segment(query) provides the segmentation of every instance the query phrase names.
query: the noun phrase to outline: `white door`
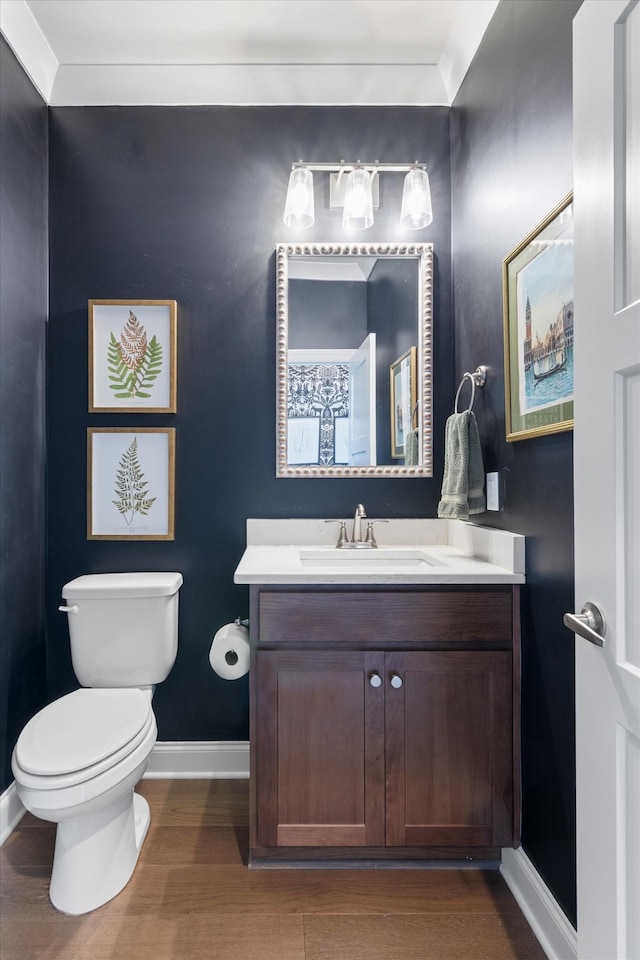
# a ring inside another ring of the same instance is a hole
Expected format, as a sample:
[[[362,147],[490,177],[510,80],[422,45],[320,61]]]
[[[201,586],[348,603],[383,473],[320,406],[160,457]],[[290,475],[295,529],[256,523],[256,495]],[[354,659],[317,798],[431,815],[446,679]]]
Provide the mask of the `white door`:
[[[376,334],[371,332],[365,339],[353,356],[350,365],[350,405],[348,449],[350,465],[360,465],[367,466],[376,464]]]
[[[589,600],[601,607],[606,617],[605,644],[601,647],[576,634],[577,839],[578,953],[580,960],[629,960],[640,957],[640,241],[640,6],[636,0],[585,0],[574,21],[575,407],[575,520],[576,612]]]

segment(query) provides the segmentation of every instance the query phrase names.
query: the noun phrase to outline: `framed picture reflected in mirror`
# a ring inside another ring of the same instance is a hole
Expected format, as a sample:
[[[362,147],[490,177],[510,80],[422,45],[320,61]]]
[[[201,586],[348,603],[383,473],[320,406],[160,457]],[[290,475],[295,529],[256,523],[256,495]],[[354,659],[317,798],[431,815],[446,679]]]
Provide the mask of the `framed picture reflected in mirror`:
[[[391,417],[391,458],[397,459],[405,457],[405,444],[409,433],[414,425],[414,412],[416,408],[417,396],[417,375],[416,371],[417,357],[417,347],[413,346],[390,365],[390,385],[391,397],[390,401]]]

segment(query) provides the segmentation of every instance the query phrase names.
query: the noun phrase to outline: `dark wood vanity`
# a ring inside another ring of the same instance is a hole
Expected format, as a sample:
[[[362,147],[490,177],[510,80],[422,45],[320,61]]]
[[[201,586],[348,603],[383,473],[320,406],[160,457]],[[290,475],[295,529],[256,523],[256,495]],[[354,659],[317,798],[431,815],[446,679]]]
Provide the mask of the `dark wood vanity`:
[[[519,843],[519,715],[520,641],[519,586],[510,584],[474,585],[361,585],[251,585],[251,862],[316,860],[451,859],[496,860],[502,849]]]

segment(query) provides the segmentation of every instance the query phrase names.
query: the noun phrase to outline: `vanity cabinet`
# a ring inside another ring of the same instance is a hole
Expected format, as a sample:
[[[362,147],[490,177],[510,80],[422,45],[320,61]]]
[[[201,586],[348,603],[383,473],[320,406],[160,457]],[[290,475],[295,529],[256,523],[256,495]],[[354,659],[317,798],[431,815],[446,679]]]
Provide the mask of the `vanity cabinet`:
[[[486,588],[285,588],[252,586],[252,700],[251,733],[252,782],[251,859],[468,858],[495,859],[501,847],[515,845],[518,819],[518,724],[513,721],[518,699],[518,588],[510,586]]]

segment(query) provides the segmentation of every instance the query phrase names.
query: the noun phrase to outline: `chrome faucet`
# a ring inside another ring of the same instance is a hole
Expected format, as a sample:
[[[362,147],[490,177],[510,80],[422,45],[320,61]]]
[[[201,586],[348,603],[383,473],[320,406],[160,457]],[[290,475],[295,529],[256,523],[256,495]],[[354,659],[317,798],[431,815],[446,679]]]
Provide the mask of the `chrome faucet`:
[[[338,540],[335,546],[339,549],[373,549],[378,547],[373,531],[373,525],[376,523],[388,523],[388,519],[368,520],[364,506],[358,503],[354,515],[352,536],[350,541],[348,537],[346,527],[346,521],[342,520],[325,520],[324,523],[338,523],[340,526]],[[367,518],[367,528],[364,532],[362,521]]]
[[[362,544],[366,541],[362,531],[362,519],[367,517],[363,504],[358,504],[355,511],[351,542],[354,544]]]

